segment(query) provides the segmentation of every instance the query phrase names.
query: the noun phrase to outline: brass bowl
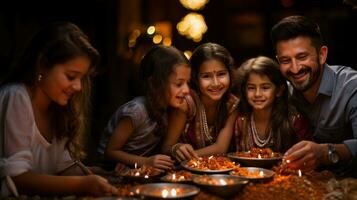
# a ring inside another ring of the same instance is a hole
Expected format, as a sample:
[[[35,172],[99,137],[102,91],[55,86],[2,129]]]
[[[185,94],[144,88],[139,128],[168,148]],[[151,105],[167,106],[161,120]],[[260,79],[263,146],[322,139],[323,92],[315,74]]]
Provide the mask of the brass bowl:
[[[198,194],[200,190],[198,187],[191,185],[186,184],[170,183],[150,183],[152,184],[147,184],[135,186],[131,190],[135,195],[144,197],[148,198],[163,199],[161,198],[168,199],[181,199],[190,197]],[[176,191],[173,194],[172,190]],[[165,189],[165,194],[164,192]]]
[[[270,168],[282,160],[283,156],[281,155],[276,157],[266,158],[262,158],[246,157],[242,157],[238,156],[233,153],[228,153],[227,156],[233,160],[234,160],[240,163],[242,165],[240,166],[253,167]]]
[[[234,195],[238,193],[248,182],[248,180],[245,180],[231,175],[223,174],[215,174],[213,175],[203,175],[194,177],[193,182],[208,191],[218,196],[227,197],[233,196]]]

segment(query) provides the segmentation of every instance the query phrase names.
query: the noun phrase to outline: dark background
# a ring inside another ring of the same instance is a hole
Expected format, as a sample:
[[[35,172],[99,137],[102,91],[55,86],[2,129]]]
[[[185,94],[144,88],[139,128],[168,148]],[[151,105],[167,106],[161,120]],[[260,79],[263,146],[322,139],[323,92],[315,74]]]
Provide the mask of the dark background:
[[[91,127],[89,138],[89,155],[93,155],[98,140],[103,129],[113,112],[122,104],[137,95],[141,94],[140,80],[137,73],[139,60],[147,48],[153,45],[149,36],[143,32],[135,47],[128,48],[128,39],[133,30],[137,29],[145,32],[147,26],[162,22],[171,25],[172,44],[183,51],[187,50],[191,51],[200,44],[206,42],[216,42],[226,47],[232,54],[238,67],[246,59],[260,55],[274,57],[274,53],[269,36],[270,28],[283,17],[296,14],[304,15],[313,19],[319,24],[329,49],[328,63],[346,65],[357,68],[357,42],[356,35],[357,9],[353,9],[352,5],[345,4],[342,0],[210,0],[206,7],[196,12],[204,15],[208,29],[200,42],[196,43],[178,34],[175,25],[187,14],[191,11],[183,7],[178,0],[79,0],[19,1],[1,1],[0,6],[0,81],[19,58],[24,47],[33,34],[43,25],[53,21],[70,21],[78,25],[89,37],[103,57],[93,84],[94,88],[93,103],[93,115],[89,116]]]

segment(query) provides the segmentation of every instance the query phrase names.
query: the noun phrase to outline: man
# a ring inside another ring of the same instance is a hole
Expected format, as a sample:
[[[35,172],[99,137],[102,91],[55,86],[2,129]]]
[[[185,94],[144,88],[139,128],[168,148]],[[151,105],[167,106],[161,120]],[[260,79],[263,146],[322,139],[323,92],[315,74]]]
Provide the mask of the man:
[[[293,99],[302,113],[304,113],[309,120],[313,129],[314,134],[313,136],[314,142],[308,141],[302,141],[296,144],[286,152],[285,157],[289,163],[289,167],[296,169],[301,169],[307,171],[322,167],[329,169],[340,175],[356,176],[357,172],[357,168],[352,166],[356,164],[357,148],[357,72],[351,68],[342,66],[331,66],[326,63],[328,48],[324,45],[319,26],[305,17],[301,16],[291,16],[281,20],[272,28],[271,35],[272,41],[276,51],[281,73],[287,78],[294,88],[293,93]]]

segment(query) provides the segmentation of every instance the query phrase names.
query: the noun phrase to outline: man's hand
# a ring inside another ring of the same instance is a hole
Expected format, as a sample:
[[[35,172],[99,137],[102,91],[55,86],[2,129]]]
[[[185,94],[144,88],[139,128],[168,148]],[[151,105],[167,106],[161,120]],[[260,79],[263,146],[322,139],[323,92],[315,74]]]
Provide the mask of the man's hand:
[[[326,162],[327,154],[327,145],[325,144],[318,144],[314,142],[308,141],[301,141],[293,146],[285,153],[284,157],[288,164],[288,167],[294,169],[300,169],[304,171],[310,171],[314,169],[320,165],[325,163]]]

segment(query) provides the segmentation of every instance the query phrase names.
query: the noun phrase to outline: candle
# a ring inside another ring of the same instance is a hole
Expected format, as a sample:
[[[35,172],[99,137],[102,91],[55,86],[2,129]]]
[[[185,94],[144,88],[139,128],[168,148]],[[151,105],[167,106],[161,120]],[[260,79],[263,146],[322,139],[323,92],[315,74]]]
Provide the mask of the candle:
[[[172,188],[170,192],[171,196],[174,197],[176,196],[177,192],[175,188]]]
[[[223,185],[227,185],[227,182],[223,179],[219,179],[220,184]]]
[[[137,169],[137,163],[135,163],[134,166],[135,169]]]
[[[298,176],[301,177],[302,177],[302,173],[300,169],[298,171]]]
[[[165,198],[168,196],[168,190],[164,189],[162,192],[162,197]]]

